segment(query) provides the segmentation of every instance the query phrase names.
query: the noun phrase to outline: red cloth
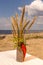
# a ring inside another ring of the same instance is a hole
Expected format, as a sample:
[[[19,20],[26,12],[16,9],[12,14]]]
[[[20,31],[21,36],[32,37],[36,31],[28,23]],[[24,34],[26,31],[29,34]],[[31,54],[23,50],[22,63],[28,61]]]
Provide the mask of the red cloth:
[[[24,54],[24,58],[26,54],[26,47],[23,43],[21,46],[21,48]]]

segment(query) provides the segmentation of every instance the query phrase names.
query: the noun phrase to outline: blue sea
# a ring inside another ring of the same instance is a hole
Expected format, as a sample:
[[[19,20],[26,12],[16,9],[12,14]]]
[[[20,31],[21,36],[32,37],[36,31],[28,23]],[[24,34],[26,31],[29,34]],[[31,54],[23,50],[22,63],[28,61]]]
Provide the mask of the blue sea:
[[[28,30],[30,31],[26,30],[23,32],[27,34],[30,33],[34,33],[43,32],[43,30]],[[0,34],[12,34],[12,30],[0,30]]]

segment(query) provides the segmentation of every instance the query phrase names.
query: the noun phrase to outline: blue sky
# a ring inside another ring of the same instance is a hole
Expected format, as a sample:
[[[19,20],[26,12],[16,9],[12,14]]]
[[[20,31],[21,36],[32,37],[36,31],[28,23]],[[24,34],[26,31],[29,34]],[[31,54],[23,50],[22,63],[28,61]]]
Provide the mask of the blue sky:
[[[0,0],[0,17],[8,17],[13,15],[17,12],[19,12],[18,8],[19,6],[23,6],[27,4],[30,4],[32,0]]]
[[[43,30],[43,7],[42,9],[43,5],[43,0],[0,0],[0,30],[4,30],[11,29],[11,22],[10,18],[11,16],[15,16],[16,13],[20,14],[21,12],[20,8],[21,9],[24,5],[25,6],[27,11],[26,11],[28,15],[29,18],[29,16],[32,17],[33,15],[37,15],[38,16],[37,23],[34,24],[31,29],[34,30]],[[38,3],[39,1],[39,5],[38,7]],[[33,5],[36,4],[35,6]]]

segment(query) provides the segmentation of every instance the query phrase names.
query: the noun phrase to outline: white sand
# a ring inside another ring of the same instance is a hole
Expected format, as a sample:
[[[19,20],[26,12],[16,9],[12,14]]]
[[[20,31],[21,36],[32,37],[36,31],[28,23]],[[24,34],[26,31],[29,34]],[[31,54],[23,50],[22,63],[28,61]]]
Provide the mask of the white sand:
[[[16,50],[12,50],[8,51],[0,52],[0,65],[43,65],[43,60],[40,59],[29,54],[26,54],[26,57],[24,62],[17,62],[16,59]]]

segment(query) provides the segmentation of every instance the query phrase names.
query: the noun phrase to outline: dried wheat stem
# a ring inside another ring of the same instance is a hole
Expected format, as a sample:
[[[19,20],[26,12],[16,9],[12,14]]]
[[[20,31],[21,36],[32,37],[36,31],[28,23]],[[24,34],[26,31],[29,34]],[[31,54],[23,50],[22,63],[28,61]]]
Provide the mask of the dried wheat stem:
[[[14,38],[16,34],[16,31],[12,22],[12,27],[13,31],[12,32]]]
[[[25,12],[25,8],[24,6],[22,13],[21,19],[20,22],[20,26],[23,22]]]
[[[20,23],[20,36],[22,36],[21,32],[23,28],[23,22],[25,11],[25,6],[23,9],[21,18]]]
[[[29,30],[31,27],[34,23],[37,17],[35,16],[33,20],[30,24],[28,28]]]
[[[12,19],[12,22],[15,28],[17,34],[18,30],[18,24],[14,17],[10,18]]]
[[[29,21],[25,23],[23,29],[22,28],[21,34],[22,34],[24,30],[30,22],[31,21]]]
[[[15,18],[17,22],[18,20],[18,14],[16,12],[16,18]]]
[[[12,17],[12,21],[18,30],[18,24],[14,17]]]

